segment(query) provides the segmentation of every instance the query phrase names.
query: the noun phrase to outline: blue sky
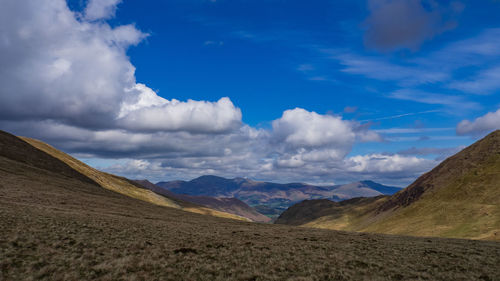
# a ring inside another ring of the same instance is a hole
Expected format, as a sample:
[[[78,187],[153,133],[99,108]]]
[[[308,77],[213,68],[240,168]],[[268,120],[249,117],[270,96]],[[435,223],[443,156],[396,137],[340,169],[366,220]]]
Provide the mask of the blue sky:
[[[5,42],[18,42],[3,45],[2,70],[14,72],[0,91],[6,108],[0,118],[3,129],[45,140],[91,164],[125,176],[155,180],[186,179],[209,173],[228,177],[241,176],[273,181],[301,181],[326,184],[368,179],[404,186],[447,157],[500,126],[500,1],[375,0],[351,1],[217,0],[129,1],[125,0],[55,1],[41,9],[31,2],[6,0],[5,21],[11,16],[31,16],[30,20],[6,24],[0,30]],[[27,71],[36,78],[26,83]],[[53,21],[44,19],[56,15],[64,15]],[[35,97],[44,97],[43,102],[32,102]],[[45,28],[32,33],[20,31]],[[48,78],[40,73],[55,73]],[[12,110],[22,104],[24,110]]]

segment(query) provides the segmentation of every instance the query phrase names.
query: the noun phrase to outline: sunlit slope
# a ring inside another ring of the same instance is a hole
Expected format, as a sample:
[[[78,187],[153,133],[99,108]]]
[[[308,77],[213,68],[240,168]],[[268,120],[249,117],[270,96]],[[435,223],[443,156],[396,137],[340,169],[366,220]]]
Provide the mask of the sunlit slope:
[[[415,182],[403,190],[390,197],[363,204],[348,205],[335,209],[321,210],[325,215],[301,224],[305,226],[334,229],[407,235],[500,240],[500,131],[496,131],[460,152],[444,161],[434,169],[418,178]]]
[[[433,170],[424,175],[403,191],[393,196],[378,209],[382,218],[376,222],[362,229],[365,231],[415,235],[500,240],[500,131],[496,131],[457,154],[449,158]]]
[[[163,206],[176,208],[195,213],[196,213],[234,219],[241,220],[248,220],[239,216],[211,209],[157,194],[134,183],[125,178],[102,172],[89,166],[65,153],[45,143],[35,139],[24,137],[19,137],[23,140],[40,150],[60,160],[68,165],[72,168],[94,181],[102,187],[130,197],[158,205]]]

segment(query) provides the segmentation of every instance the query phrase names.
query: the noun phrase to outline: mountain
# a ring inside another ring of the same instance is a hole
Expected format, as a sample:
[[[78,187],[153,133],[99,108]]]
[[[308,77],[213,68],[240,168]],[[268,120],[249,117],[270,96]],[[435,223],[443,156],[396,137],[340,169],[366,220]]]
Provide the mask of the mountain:
[[[156,193],[188,202],[189,202],[223,212],[232,214],[249,219],[256,222],[270,222],[270,218],[260,213],[240,200],[235,198],[220,198],[205,196],[195,196],[180,194],[176,194],[170,191],[155,185],[147,180],[135,180],[135,182]]]
[[[422,238],[341,232],[317,229],[254,223],[192,213],[180,209],[158,205],[124,195],[102,187],[97,181],[76,170],[65,162],[38,149],[19,138],[0,131],[0,280],[7,280],[183,280],[385,280],[389,278],[402,280],[417,279],[450,280],[497,280],[500,275],[498,264],[499,243],[450,239]],[[146,189],[137,188],[138,194],[149,194]],[[170,199],[177,204],[185,203]]]
[[[294,206],[282,214],[283,219],[277,221],[282,223],[324,228],[405,235],[484,239],[500,240],[500,131],[495,131],[453,156],[447,159],[429,172],[423,175],[405,189],[389,197],[383,197],[373,202],[355,207],[340,208],[324,204],[314,210],[322,215],[310,216],[308,220],[299,215],[303,206],[304,212],[309,212],[312,203]]]
[[[174,198],[167,195],[160,195],[151,191],[132,181],[125,178],[102,172],[89,166],[65,153],[41,141],[29,138],[22,137],[18,138],[0,130],[0,136],[4,143],[4,148],[6,152],[13,149],[12,147],[21,146],[20,152],[27,151],[31,153],[25,153],[25,157],[30,160],[31,154],[38,155],[42,152],[53,158],[43,156],[51,161],[45,160],[53,164],[54,158],[65,164],[78,173],[84,176],[97,184],[103,188],[137,199],[157,205],[181,209],[186,211],[235,219],[242,220],[246,220],[245,218],[231,214],[211,209]],[[37,161],[32,164],[44,167],[43,162]]]
[[[176,194],[182,194],[196,196],[225,197],[233,197],[238,198],[267,216],[276,218],[279,214],[290,206],[303,200],[323,198],[331,199],[337,201],[363,196],[368,197],[386,194],[392,194],[400,190],[400,188],[387,186],[370,181],[362,181],[344,185],[326,186],[317,186],[301,183],[294,183],[282,184],[249,180],[244,178],[227,179],[215,176],[203,176],[189,181],[182,181],[160,182],[155,184]]]

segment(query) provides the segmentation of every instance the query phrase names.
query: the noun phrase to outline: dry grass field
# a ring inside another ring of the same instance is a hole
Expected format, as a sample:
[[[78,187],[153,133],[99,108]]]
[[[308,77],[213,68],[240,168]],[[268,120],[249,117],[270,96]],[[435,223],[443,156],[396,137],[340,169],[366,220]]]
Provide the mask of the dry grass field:
[[[390,280],[500,280],[500,243],[496,242],[367,234],[245,222],[197,214],[144,202],[103,188],[55,158],[20,144],[15,148],[22,151],[8,150],[9,144],[0,142],[0,259],[0,280]]]

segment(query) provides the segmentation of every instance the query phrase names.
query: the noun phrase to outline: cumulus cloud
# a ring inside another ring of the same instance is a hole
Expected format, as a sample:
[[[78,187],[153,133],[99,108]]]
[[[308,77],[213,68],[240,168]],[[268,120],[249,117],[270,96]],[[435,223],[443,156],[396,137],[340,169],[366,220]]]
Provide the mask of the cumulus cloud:
[[[340,146],[349,145],[354,142],[355,135],[349,122],[343,120],[339,117],[327,115],[321,115],[314,112],[309,112],[300,108],[296,108],[284,112],[281,118],[272,122],[273,131],[278,139],[294,147],[315,147],[329,145]]]
[[[479,117],[472,121],[466,120],[461,121],[457,126],[456,130],[458,135],[480,135],[496,130],[500,129],[500,109],[496,111],[487,113],[483,116]]]
[[[355,122],[344,120],[339,116],[329,115],[322,115],[315,112],[311,112],[300,108],[284,111],[282,117],[272,122],[272,137],[271,142],[276,146],[275,151],[279,152],[279,156],[276,160],[276,167],[283,168],[301,167],[309,163],[315,163],[333,161],[339,161],[345,157],[350,151],[356,140],[365,141],[380,141],[381,137],[376,133],[362,126]]]
[[[114,42],[113,29],[103,25],[95,25],[78,21],[64,1],[4,1],[0,14],[0,22],[2,38],[0,45],[0,62],[1,68],[0,83],[2,92],[0,106],[0,111],[3,118],[20,119],[57,119],[62,121],[81,125],[98,127],[107,126],[112,119],[116,108],[120,108],[124,85],[134,85],[134,68],[130,63],[124,51],[125,44]]]
[[[436,1],[414,0],[368,0],[368,7],[371,13],[365,23],[366,28],[365,41],[367,45],[373,47],[384,50],[390,50],[398,48],[407,48],[415,50],[421,45],[423,41],[430,39],[436,35],[448,30],[453,29],[457,24],[452,18],[463,9],[464,6],[455,1],[448,7],[440,6]]]
[[[159,96],[145,85],[136,83],[134,66],[130,62],[125,52],[129,47],[137,44],[147,36],[132,25],[112,27],[103,22],[96,23],[87,21],[88,17],[95,19],[111,15],[109,11],[120,1],[90,1],[85,11],[86,15],[85,20],[79,20],[76,14],[69,10],[64,0],[19,1],[6,0],[4,9],[0,10],[0,26],[2,37],[0,44],[0,89],[2,93],[0,100],[0,118],[14,120],[51,120],[78,127],[98,129],[155,130],[201,132],[217,133],[237,128],[241,120],[241,113],[228,98],[223,98],[216,102],[167,100]]]
[[[183,102],[174,99],[170,101],[156,95],[152,90],[141,84],[135,86],[141,92],[132,103],[124,103],[121,108],[120,114],[117,121],[120,127],[130,130],[137,131],[182,131],[182,130],[199,133],[220,133],[241,127],[241,112],[239,108],[235,107],[229,98],[225,97],[216,102],[198,101],[190,100]]]

